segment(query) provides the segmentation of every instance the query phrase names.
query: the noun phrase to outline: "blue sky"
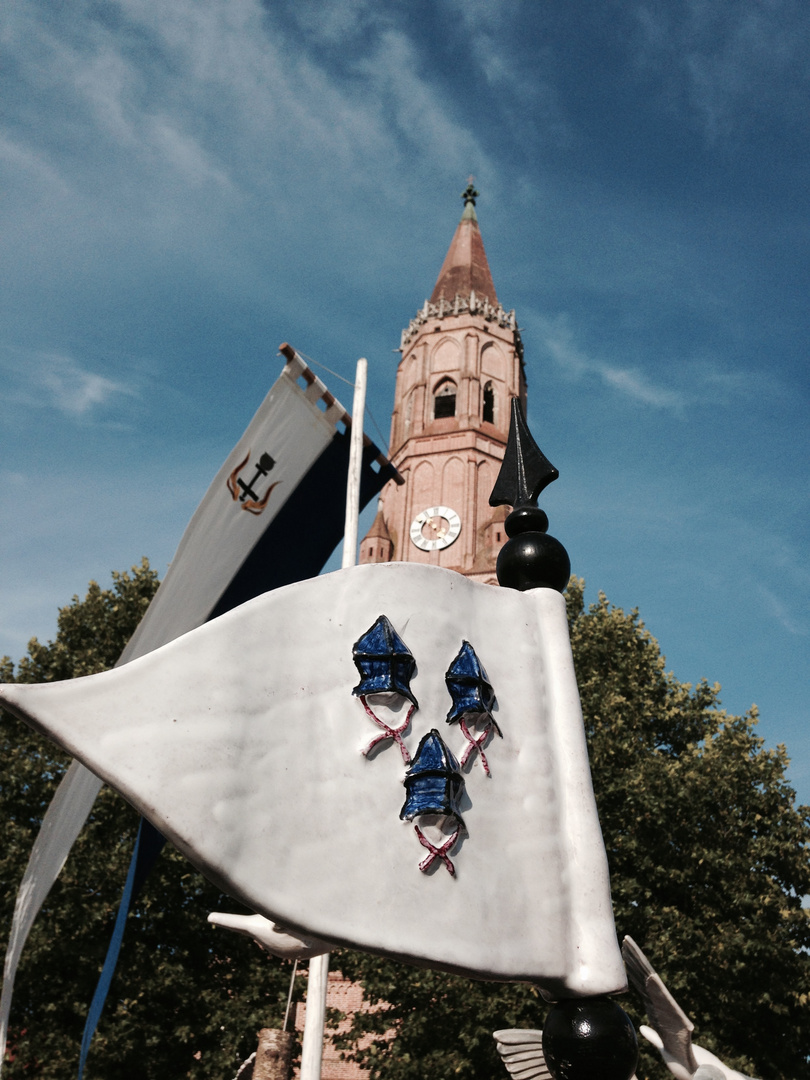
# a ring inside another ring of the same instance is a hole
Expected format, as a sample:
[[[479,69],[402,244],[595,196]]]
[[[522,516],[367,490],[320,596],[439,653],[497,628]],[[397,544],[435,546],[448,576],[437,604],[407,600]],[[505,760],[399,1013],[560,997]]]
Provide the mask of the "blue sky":
[[[757,702],[766,743],[786,742],[799,795],[810,803],[808,492],[808,84],[810,80],[810,6],[785,0],[661,0],[624,4],[607,0],[435,0],[428,2],[276,0],[6,0],[0,15],[0,165],[4,195],[0,207],[0,653],[23,656],[29,637],[52,638],[59,605],[147,555],[162,573],[198,500],[280,368],[276,347],[283,340],[350,380],[359,355],[370,359],[370,410],[387,439],[400,332],[430,292],[461,211],[460,191],[475,174],[482,232],[500,301],[516,309],[526,348],[532,430],[562,476],[540,500],[593,600],[601,588],[615,604],[639,610],[679,679],[720,681],[724,706],[737,713]],[[323,374],[330,388],[350,406],[351,387]]]

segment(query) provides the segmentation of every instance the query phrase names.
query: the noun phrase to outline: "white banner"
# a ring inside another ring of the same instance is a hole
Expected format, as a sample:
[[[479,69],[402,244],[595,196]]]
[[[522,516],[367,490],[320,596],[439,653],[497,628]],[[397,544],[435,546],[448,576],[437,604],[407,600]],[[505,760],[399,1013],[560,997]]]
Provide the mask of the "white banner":
[[[270,919],[319,938],[481,977],[537,981],[552,994],[595,994],[621,990],[626,980],[613,924],[605,855],[596,813],[562,595],[543,589],[522,593],[474,583],[451,571],[406,564],[360,566],[276,590],[121,668],[68,683],[1,687],[3,704],[49,735],[117,789],[223,889]]]

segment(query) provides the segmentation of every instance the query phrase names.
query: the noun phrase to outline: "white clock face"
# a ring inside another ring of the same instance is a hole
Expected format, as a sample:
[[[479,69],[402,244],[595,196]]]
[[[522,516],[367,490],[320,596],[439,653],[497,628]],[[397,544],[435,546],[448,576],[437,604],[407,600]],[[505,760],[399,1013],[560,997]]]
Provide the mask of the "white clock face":
[[[433,506],[419,513],[414,519],[410,528],[410,539],[416,547],[424,551],[441,550],[451,545],[457,538],[461,530],[461,520],[458,514],[451,508],[444,506]]]

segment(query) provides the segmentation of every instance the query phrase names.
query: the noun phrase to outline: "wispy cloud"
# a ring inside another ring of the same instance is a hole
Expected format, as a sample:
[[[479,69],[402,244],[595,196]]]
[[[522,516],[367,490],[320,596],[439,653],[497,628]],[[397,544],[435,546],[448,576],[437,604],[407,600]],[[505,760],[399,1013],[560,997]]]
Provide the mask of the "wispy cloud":
[[[688,108],[698,119],[709,144],[732,139],[770,113],[791,124],[803,124],[806,116],[806,93],[810,75],[810,11],[802,2],[751,3],[746,0],[727,0],[722,5],[710,0],[687,0],[686,4],[667,6],[642,3],[634,10],[641,35],[640,63],[666,73],[660,82],[670,87],[670,106],[675,109]]]
[[[48,161],[42,153],[22,145],[8,135],[0,133],[0,161],[5,167],[21,173],[28,182],[32,179],[38,182],[55,188],[63,195],[68,194],[68,189],[59,173]]]
[[[802,392],[797,385],[792,386],[783,379],[779,370],[753,366],[723,367],[710,356],[690,360],[684,364],[684,374],[694,388],[698,399],[712,405],[725,405],[755,400],[761,402],[767,400],[784,404],[796,401],[797,394]],[[729,359],[734,360],[733,354]]]
[[[535,317],[542,343],[549,354],[568,375],[576,379],[596,378],[604,384],[640,404],[676,412],[683,409],[689,399],[684,392],[655,384],[639,369],[616,365],[586,354],[576,343],[567,319],[563,316],[553,318]]]
[[[181,214],[204,213],[207,221],[229,214],[237,190],[263,196],[280,220],[323,203],[323,190],[339,193],[373,186],[377,192],[404,192],[417,175],[463,176],[493,169],[483,145],[461,118],[409,34],[359,0],[324,18],[322,6],[305,5],[286,19],[257,0],[111,0],[107,18],[88,7],[55,13],[51,4],[10,0],[16,13],[6,37],[6,48],[13,51],[18,94],[12,108],[19,169],[61,145],[60,166],[78,205],[92,199],[96,215],[105,208],[118,235],[130,214],[132,232],[161,229],[172,205]],[[21,86],[30,94],[52,99],[46,122],[30,123]],[[308,26],[325,48],[303,51],[289,24],[290,17]],[[113,190],[129,199],[127,205],[104,206]],[[340,42],[352,40],[348,56],[340,56]],[[350,200],[339,200],[345,218]]]
[[[794,394],[780,379],[777,373],[766,370],[723,366],[712,356],[679,358],[677,363],[669,362],[666,367],[678,385],[665,386],[651,378],[641,366],[618,363],[611,359],[595,355],[581,347],[567,315],[544,316],[529,312],[521,320],[532,327],[547,352],[570,379],[597,381],[640,404],[678,414],[688,406],[705,408],[730,407],[748,399],[785,401],[790,393]]]
[[[84,417],[93,410],[108,404],[111,399],[119,395],[134,396],[135,392],[123,383],[82,368],[70,357],[51,354],[42,357],[38,382],[48,396],[53,407],[67,415],[78,417]]]
[[[120,380],[110,378],[82,366],[70,356],[53,353],[40,353],[26,358],[24,365],[3,364],[12,385],[5,399],[5,404],[37,409],[52,409],[70,418],[85,421],[96,415],[122,397],[138,397],[138,390]]]
[[[553,72],[552,50],[543,44],[533,51],[532,64],[528,67],[515,62],[514,36],[523,34],[529,7],[532,17],[542,23],[544,16],[541,6],[529,4],[495,4],[487,0],[449,0],[448,6],[466,36],[465,47],[468,51],[471,64],[476,65],[490,89],[507,93],[510,106],[500,113],[500,119],[521,143],[539,138],[543,141],[550,138],[556,143],[571,142],[572,132],[561,101]]]
[[[755,589],[765,614],[776,622],[788,633],[795,636],[807,636],[809,627],[796,619],[789,606],[782,598],[778,596],[770,589],[761,583],[757,583]]]
[[[382,34],[377,49],[357,67],[369,77],[374,91],[373,100],[377,102],[375,127],[382,131],[386,112],[394,121],[399,142],[407,144],[411,153],[415,150],[422,156],[443,161],[452,172],[465,172],[470,165],[487,159],[481,147],[470,131],[454,119],[450,102],[443,99],[440,92],[419,73],[422,62],[411,41],[400,31],[388,30]]]
[[[292,14],[301,29],[313,40],[331,46],[341,46],[362,36],[368,35],[387,20],[385,10],[372,0],[343,0],[338,4],[329,4],[325,5],[318,0],[298,0],[293,9]]]

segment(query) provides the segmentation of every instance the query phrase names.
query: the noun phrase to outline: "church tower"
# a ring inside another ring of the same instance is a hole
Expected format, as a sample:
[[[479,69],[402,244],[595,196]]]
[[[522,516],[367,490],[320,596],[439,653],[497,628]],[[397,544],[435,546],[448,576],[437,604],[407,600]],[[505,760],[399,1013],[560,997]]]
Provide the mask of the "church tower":
[[[521,340],[513,311],[505,311],[497,298],[475,211],[477,194],[471,182],[463,194],[464,210],[431,295],[402,334],[390,443],[390,456],[406,483],[401,486],[390,482],[382,491],[378,515],[360,547],[359,563],[410,561],[442,566],[495,585],[495,563],[504,539],[505,506],[493,511],[488,502],[506,448],[510,418],[510,398],[519,397],[525,409],[526,387]]]

